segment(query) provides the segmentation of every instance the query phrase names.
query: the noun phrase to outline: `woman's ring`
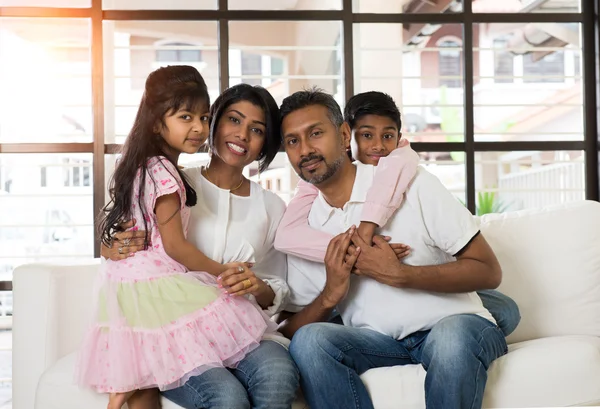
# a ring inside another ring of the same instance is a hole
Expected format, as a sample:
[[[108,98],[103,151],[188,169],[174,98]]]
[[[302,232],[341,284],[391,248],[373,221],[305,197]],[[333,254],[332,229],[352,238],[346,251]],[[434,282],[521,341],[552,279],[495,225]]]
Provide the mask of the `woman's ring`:
[[[251,283],[250,279],[245,279],[243,282],[244,286],[244,290],[250,288],[252,285],[252,281]]]
[[[124,254],[124,248],[125,247],[121,246],[118,248],[118,253],[120,254]]]
[[[123,245],[125,246],[129,246],[131,241],[131,238],[127,238],[123,240]]]
[[[238,268],[238,272],[241,273],[243,273],[245,271],[244,267],[240,266]]]

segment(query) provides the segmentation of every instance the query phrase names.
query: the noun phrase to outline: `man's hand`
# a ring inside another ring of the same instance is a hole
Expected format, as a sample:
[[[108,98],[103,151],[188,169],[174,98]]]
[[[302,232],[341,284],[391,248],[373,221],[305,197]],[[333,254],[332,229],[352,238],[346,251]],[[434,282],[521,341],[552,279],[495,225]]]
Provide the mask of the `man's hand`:
[[[391,285],[398,287],[398,283],[402,281],[404,274],[408,274],[409,267],[402,264],[392,246],[382,236],[376,236],[373,238],[374,246],[368,246],[360,236],[354,234],[351,239],[355,246],[362,248],[362,251],[355,264],[358,274],[370,277],[384,284]]]
[[[351,244],[351,239],[355,232],[355,227],[353,226],[348,231],[333,238],[330,242],[326,251],[325,262],[327,277],[326,284],[322,294],[327,308],[332,308],[345,298],[349,289],[351,271],[355,264],[361,252],[360,246],[356,247],[353,256],[346,257],[349,248]]]
[[[128,258],[132,256],[137,252],[145,249],[145,231],[137,230],[127,230],[135,227],[135,219],[119,224],[120,231],[113,236],[113,240],[110,247],[106,246],[102,243],[101,250],[101,255],[106,258],[116,261]]]

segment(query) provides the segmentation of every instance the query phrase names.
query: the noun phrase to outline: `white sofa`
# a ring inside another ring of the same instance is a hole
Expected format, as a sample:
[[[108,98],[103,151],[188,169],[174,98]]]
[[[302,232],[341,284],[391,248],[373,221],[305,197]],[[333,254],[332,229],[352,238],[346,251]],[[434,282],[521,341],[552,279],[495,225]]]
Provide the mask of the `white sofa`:
[[[495,251],[503,267],[504,276],[500,290],[512,297],[520,307],[522,320],[518,328],[509,338],[509,353],[490,366],[484,401],[485,408],[584,406],[600,405],[600,202],[580,202],[543,209],[484,216],[480,220],[483,233]],[[90,261],[90,265],[73,267],[41,265],[29,265],[18,268],[14,274],[13,400],[15,409],[105,409],[107,398],[72,386],[73,355],[79,344],[90,309],[90,296],[92,281],[99,263]],[[423,382],[425,373],[419,365],[374,369],[362,375],[377,409],[398,408],[424,408]],[[165,401],[164,409],[174,409],[178,406]],[[299,401],[295,408],[306,407]]]

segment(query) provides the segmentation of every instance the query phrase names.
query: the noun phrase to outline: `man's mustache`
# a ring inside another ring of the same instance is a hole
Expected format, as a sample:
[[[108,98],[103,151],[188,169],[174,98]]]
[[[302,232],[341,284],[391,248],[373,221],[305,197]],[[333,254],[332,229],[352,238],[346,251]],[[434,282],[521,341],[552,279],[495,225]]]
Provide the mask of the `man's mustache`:
[[[324,160],[324,157],[320,155],[314,154],[312,154],[308,156],[303,158],[298,164],[298,167],[303,167],[304,165],[305,164],[311,161],[320,160]]]

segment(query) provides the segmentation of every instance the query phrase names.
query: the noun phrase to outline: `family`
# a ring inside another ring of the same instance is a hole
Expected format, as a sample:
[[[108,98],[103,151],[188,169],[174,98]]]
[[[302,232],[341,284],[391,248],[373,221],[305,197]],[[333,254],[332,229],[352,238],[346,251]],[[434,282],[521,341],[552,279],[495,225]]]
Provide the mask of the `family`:
[[[374,408],[360,375],[372,368],[420,363],[426,371],[425,390],[426,408],[481,408],[489,364],[507,352],[506,336],[516,328],[521,317],[514,301],[495,290],[503,276],[498,262],[469,211],[432,175],[418,165],[418,156],[402,137],[401,114],[392,98],[381,92],[365,92],[351,97],[342,112],[334,97],[317,89],[298,91],[284,99],[280,107],[263,87],[240,84],[225,90],[211,106],[205,81],[195,68],[188,66],[159,67],[147,79],[140,107],[109,186],[110,202],[104,209],[100,231],[105,259],[96,285],[94,318],[83,342],[75,375],[78,384],[109,395],[108,408],[159,409],[159,394],[187,409],[290,408],[300,388],[310,408]],[[282,146],[301,181],[288,208],[279,197],[243,176],[244,168],[257,160],[260,172],[266,170]],[[206,167],[182,169],[177,164],[180,153],[195,153],[207,142],[211,160]]]

